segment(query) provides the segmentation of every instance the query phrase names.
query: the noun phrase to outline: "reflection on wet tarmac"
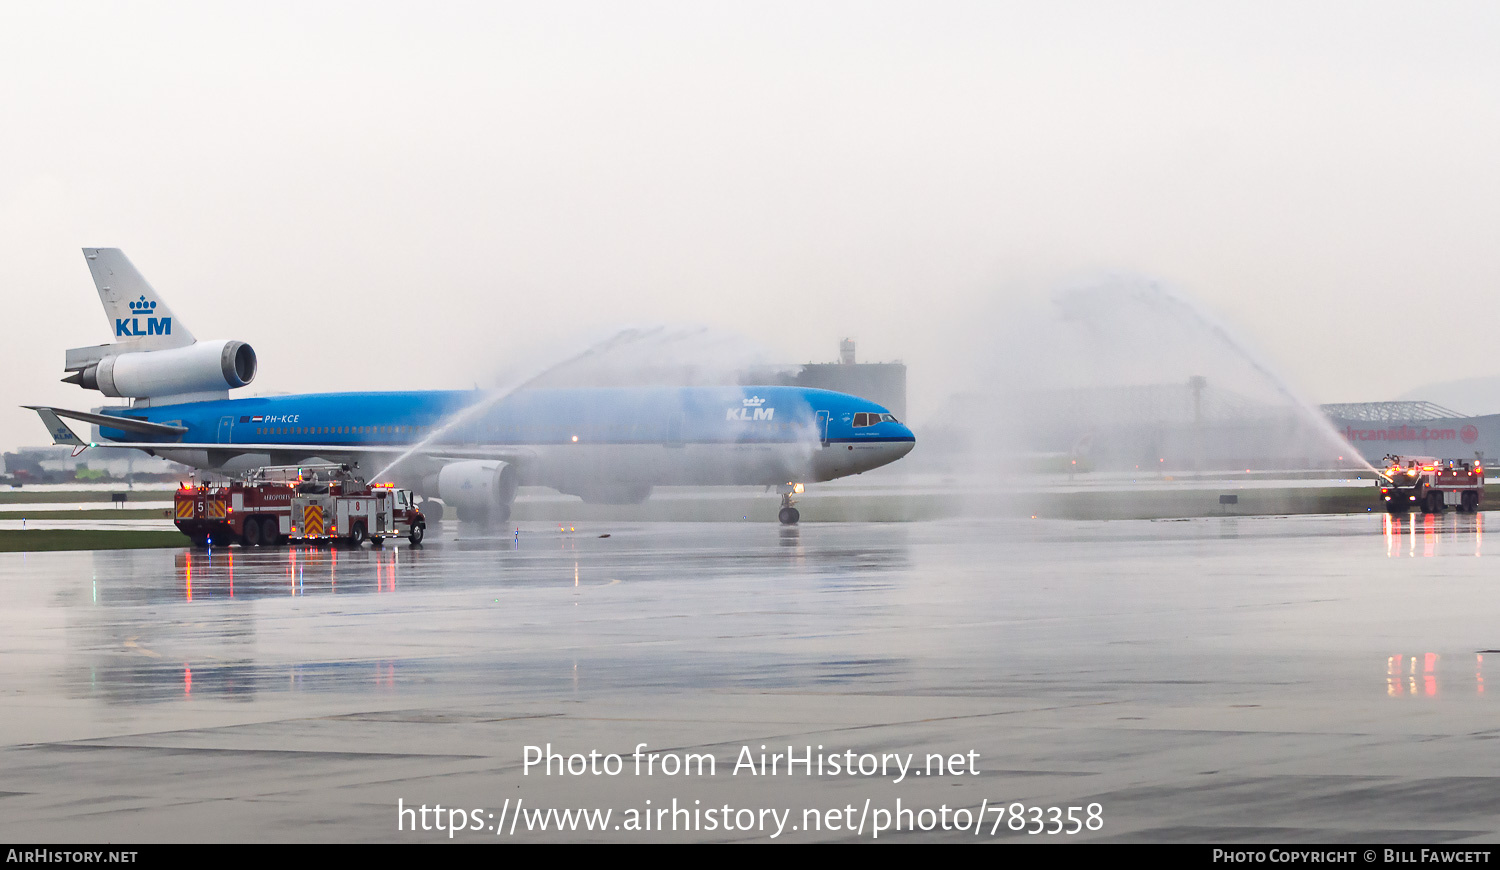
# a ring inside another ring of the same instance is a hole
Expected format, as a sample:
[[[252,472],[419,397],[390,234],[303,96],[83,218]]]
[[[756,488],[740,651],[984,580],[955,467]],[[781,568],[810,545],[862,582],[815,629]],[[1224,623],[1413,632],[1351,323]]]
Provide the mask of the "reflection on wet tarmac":
[[[1387,695],[1394,697],[1403,695],[1432,697],[1438,694],[1438,681],[1436,666],[1440,656],[1435,653],[1426,653],[1420,657],[1421,667],[1419,674],[1419,656],[1391,655],[1387,661]]]
[[[1421,526],[1421,555],[1429,558],[1438,554],[1439,538],[1443,540],[1444,554],[1481,556],[1484,514],[1447,513],[1440,515],[1425,513],[1420,514],[1383,514],[1383,528],[1387,556],[1417,556],[1418,526]]]
[[[1446,676],[1440,667],[1444,656],[1438,653],[1429,652],[1418,655],[1392,655],[1387,658],[1386,673],[1386,695],[1393,697],[1437,697],[1445,679],[1467,691],[1467,686],[1472,683],[1474,695],[1481,696],[1485,694],[1484,665],[1484,653],[1475,653],[1472,676],[1466,672],[1468,668],[1460,666],[1449,667]],[[1457,673],[1461,669],[1466,673]]]
[[[367,632],[362,620],[343,626],[333,601],[348,599],[371,620],[431,606],[430,597],[479,597],[504,613],[531,591],[569,587],[574,608],[608,588],[677,581],[685,563],[693,580],[708,584],[745,577],[806,576],[813,591],[869,593],[892,587],[883,575],[909,567],[905,529],[893,528],[878,543],[825,549],[810,560],[794,530],[777,529],[774,547],[684,549],[649,535],[616,532],[607,538],[565,526],[557,531],[439,541],[421,548],[229,547],[174,551],[103,551],[64,557],[92,561],[88,609],[69,611],[73,641],[60,679],[71,695],[127,705],[187,698],[217,697],[245,701],[266,693],[354,694],[397,690],[404,680],[483,679],[496,673],[494,665],[430,660],[423,649],[413,658],[355,652],[401,639]],[[809,684],[843,684],[901,667],[902,658],[839,659],[788,662]],[[277,648],[267,655],[265,625],[294,646],[332,619],[330,630],[349,636],[348,647],[322,651],[323,661],[297,653],[283,664]],[[575,690],[590,674],[619,667],[588,658],[570,661],[568,681]],[[512,685],[550,682],[518,663],[504,666]],[[325,601],[312,613],[267,611],[268,604]],[[732,679],[743,684],[763,683],[768,675],[747,664]],[[787,614],[789,625],[818,618],[810,614]],[[449,616],[439,616],[421,632],[434,633]],[[390,595],[418,600],[374,603]],[[690,673],[679,661],[666,672]]]
[[[995,795],[1030,802],[1102,802],[1109,837],[1371,841],[1372,832],[1421,830],[1427,840],[1494,836],[1493,780],[1472,764],[1494,714],[1484,688],[1483,660],[1500,644],[1500,586],[1478,558],[1484,515],[1218,517],[1180,522],[971,521],[911,524],[821,524],[791,530],[754,524],[649,524],[524,528],[491,536],[435,536],[426,548],[165,550],[0,555],[0,689],[8,700],[0,725],[0,777],[18,794],[0,832],[52,838],[176,839],[184,811],[235,838],[390,839],[387,805],[398,797],[479,805],[504,790],[544,788],[514,771],[521,746],[552,741],[571,750],[629,751],[637,742],[720,751],[745,743],[846,744],[880,751],[978,751],[986,775],[963,781],[904,782],[898,796],[928,806]],[[818,779],[792,795],[725,777],[705,785],[704,800],[838,804],[849,795]],[[586,803],[596,783],[548,784],[559,801]],[[1428,815],[1412,822],[1413,793]],[[314,816],[322,826],[283,827]]]
[[[363,550],[324,548],[274,548],[245,550],[229,548],[177,552],[173,558],[184,600],[191,602],[225,598],[330,593],[395,592],[403,551],[393,547]]]

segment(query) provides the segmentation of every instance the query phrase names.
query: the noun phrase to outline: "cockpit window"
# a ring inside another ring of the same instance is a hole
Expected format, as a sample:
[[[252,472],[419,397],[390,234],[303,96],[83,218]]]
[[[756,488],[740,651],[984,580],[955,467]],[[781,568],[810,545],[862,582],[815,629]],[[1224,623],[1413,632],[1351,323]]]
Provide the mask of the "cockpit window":
[[[854,414],[853,427],[858,428],[866,427],[872,425],[870,418],[872,416],[876,416],[878,421],[878,415],[874,415],[863,412]]]
[[[895,416],[889,413],[880,415],[880,422],[900,423]]]

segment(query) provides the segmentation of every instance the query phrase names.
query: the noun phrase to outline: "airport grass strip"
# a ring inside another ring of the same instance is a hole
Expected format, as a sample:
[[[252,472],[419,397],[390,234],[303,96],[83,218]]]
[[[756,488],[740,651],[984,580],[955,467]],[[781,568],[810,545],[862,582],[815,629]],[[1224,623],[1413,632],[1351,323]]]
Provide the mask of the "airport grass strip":
[[[169,520],[173,518],[173,513],[170,509],[110,508],[83,508],[33,511],[0,509],[0,520],[45,519],[64,519],[93,520],[104,519],[115,520],[158,519]]]
[[[113,496],[118,492],[126,492],[128,501],[170,501],[174,494],[173,490],[122,490],[23,490],[0,491],[0,505],[21,505],[38,502],[59,503],[78,503],[93,502],[112,503]]]
[[[189,538],[176,531],[37,529],[33,530],[0,530],[0,552],[24,552],[158,548],[178,548],[190,546]]]

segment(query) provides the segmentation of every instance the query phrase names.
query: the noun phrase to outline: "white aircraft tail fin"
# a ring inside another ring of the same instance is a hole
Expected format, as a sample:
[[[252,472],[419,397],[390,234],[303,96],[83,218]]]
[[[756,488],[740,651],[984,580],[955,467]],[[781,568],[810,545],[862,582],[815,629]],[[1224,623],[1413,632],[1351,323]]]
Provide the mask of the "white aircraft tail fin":
[[[97,289],[116,343],[132,343],[140,350],[154,350],[185,346],[195,343],[195,338],[123,253],[118,248],[84,248],[83,252]]]

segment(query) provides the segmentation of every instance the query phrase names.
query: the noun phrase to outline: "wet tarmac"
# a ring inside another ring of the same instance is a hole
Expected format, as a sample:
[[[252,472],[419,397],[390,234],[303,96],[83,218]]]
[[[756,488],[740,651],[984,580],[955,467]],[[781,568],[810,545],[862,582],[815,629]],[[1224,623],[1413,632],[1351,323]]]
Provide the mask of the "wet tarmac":
[[[400,807],[463,808],[461,840],[769,840],[788,809],[777,839],[871,839],[886,812],[881,839],[1413,842],[1492,841],[1500,837],[1499,784],[1486,753],[1500,734],[1500,699],[1485,684],[1500,675],[1500,589],[1483,533],[1489,514],[1316,516],[1101,522],[983,520],[895,524],[656,523],[523,527],[519,536],[461,537],[450,527],[422,548],[67,552],[0,555],[0,838],[35,841],[436,841],[449,837]],[[908,777],[747,768],[764,752],[914,760]],[[619,774],[525,769],[526,747],[550,745],[558,755],[619,754]],[[602,831],[538,832],[531,810],[611,809]],[[689,753],[713,756],[715,773],[662,772]],[[642,742],[662,767],[636,773],[633,753]]]

